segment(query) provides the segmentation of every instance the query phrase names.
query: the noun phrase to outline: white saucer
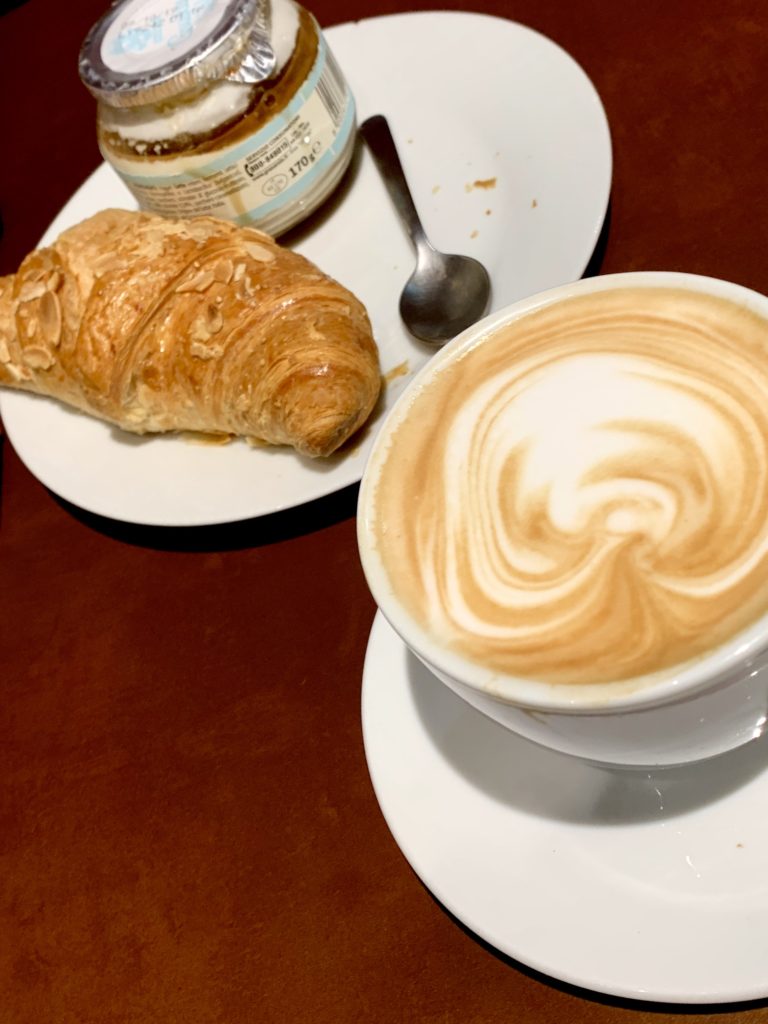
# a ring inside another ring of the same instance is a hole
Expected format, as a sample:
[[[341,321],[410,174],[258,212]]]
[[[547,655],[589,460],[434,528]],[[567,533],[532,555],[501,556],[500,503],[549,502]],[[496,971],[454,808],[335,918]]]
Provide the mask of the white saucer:
[[[768,994],[765,930],[768,913],[768,745],[764,739],[704,764],[649,774],[597,768],[532,745],[476,712],[452,693],[412,656],[379,612],[373,626],[364,669],[362,715],[366,755],[377,798],[396,841],[418,876],[451,913],[496,949],[549,976],[590,990],[636,999],[681,1003],[721,1003],[760,998]]]
[[[573,59],[547,38],[512,22],[476,14],[429,12],[375,18],[331,28],[325,33],[356,97],[359,120],[379,111],[389,116],[426,230],[439,248],[474,255],[485,263],[492,279],[494,310],[532,293],[581,277],[597,241],[607,205],[611,179],[611,143],[604,111],[592,84]],[[0,409],[9,438],[26,466],[51,490],[84,509],[117,519],[151,525],[182,526],[229,522],[270,513],[318,498],[359,481],[378,423],[414,373],[432,353],[405,333],[397,312],[398,297],[413,264],[413,255],[369,154],[365,151],[339,194],[309,226],[283,240],[354,291],[369,309],[385,375],[392,375],[378,414],[359,443],[326,461],[303,459],[290,450],[251,449],[239,442],[223,447],[202,446],[176,437],[136,438],[53,402],[16,392],[0,395]],[[48,243],[65,228],[107,206],[134,207],[134,200],[107,165],[100,167],[58,215],[43,239]]]

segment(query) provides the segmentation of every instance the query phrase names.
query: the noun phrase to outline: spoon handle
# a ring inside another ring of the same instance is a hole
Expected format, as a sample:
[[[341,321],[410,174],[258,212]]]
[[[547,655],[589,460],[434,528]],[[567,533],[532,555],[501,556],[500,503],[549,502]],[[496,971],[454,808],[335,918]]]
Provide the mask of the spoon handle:
[[[371,152],[395,207],[415,246],[429,245],[409,189],[397,150],[386,118],[382,115],[375,115],[365,120],[358,128]]]

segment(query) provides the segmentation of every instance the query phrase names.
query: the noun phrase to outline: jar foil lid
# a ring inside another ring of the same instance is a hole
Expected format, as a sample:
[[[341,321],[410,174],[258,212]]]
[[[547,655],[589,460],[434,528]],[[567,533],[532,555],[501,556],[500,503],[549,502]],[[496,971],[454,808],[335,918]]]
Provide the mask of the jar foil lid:
[[[270,43],[269,27],[270,13],[269,0],[118,0],[89,32],[80,50],[79,69],[81,80],[96,98],[118,108],[162,102],[196,87],[201,83],[226,79],[247,82],[258,82],[269,77],[275,66],[275,55]]]

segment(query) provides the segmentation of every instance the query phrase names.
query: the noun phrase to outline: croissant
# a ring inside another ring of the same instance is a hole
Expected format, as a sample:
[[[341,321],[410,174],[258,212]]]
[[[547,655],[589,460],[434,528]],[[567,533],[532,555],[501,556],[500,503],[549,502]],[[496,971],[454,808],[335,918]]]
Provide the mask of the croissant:
[[[287,444],[312,457],[329,455],[364,423],[377,400],[381,379],[376,347],[365,307],[349,292],[306,259],[278,245],[269,235],[210,217],[176,221],[141,212],[106,210],[62,233],[54,244],[27,255],[16,274],[0,279],[0,384],[53,397],[134,433],[185,431],[235,435],[256,443]]]

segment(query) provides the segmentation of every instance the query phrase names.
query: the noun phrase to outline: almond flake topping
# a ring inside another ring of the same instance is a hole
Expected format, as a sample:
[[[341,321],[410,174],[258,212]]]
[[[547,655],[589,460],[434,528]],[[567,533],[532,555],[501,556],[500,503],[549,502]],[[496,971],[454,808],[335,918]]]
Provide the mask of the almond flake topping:
[[[209,270],[204,270],[189,280],[181,283],[176,289],[177,293],[199,292],[205,292],[215,280],[213,272]]]
[[[220,331],[223,326],[223,317],[220,310],[215,305],[208,305],[206,312],[206,319],[205,324],[210,334],[214,334]]]
[[[273,240],[272,236],[256,228],[250,227],[246,229],[247,236],[259,240],[264,240],[271,243]]]
[[[0,336],[0,363],[4,364],[10,362],[10,354],[6,340]]]
[[[54,364],[55,360],[51,352],[47,349],[41,346],[30,346],[23,351],[22,358],[24,363],[29,367],[35,369],[48,369]]]
[[[59,300],[55,292],[47,291],[43,296],[39,306],[41,331],[47,343],[55,348],[59,345],[61,338],[61,308]]]
[[[191,340],[194,341],[206,342],[210,339],[211,334],[207,327],[203,317],[198,317],[191,323],[189,335]]]
[[[190,351],[192,356],[206,361],[211,359],[220,357],[223,353],[222,346],[215,344],[206,344],[201,340],[195,340],[190,347]]]
[[[232,280],[234,269],[233,262],[229,259],[225,258],[218,263],[214,270],[214,276],[215,280],[226,285]]]
[[[243,246],[244,250],[254,259],[260,262],[271,262],[275,260],[275,253],[265,246],[255,242],[246,241]]]
[[[107,252],[97,257],[91,264],[91,269],[94,275],[98,277],[99,276],[110,269],[115,265],[115,258],[112,252]]]
[[[10,361],[7,365],[7,371],[16,382],[23,381],[28,381],[32,380],[32,375],[27,367],[17,365]]]
[[[32,301],[41,297],[46,291],[46,284],[41,280],[35,281],[25,281],[21,287],[18,296],[18,301],[22,303]]]

